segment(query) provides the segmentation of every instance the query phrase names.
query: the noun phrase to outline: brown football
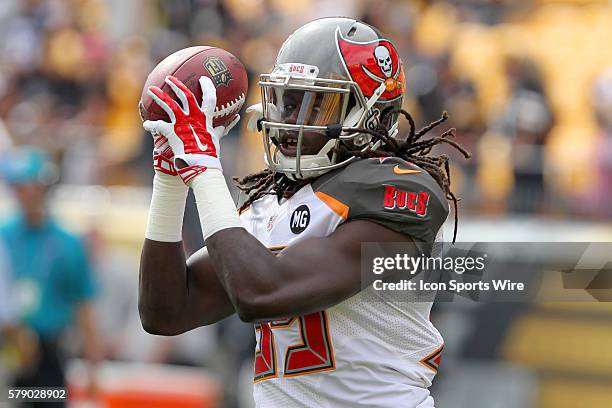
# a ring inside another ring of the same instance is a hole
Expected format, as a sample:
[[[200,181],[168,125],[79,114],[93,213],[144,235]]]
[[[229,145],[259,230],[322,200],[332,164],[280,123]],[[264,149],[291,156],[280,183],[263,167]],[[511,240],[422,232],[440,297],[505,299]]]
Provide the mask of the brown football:
[[[208,76],[213,82],[217,91],[217,101],[213,121],[213,126],[227,125],[240,110],[245,100],[248,87],[248,80],[246,71],[240,60],[226,50],[209,46],[198,46],[182,49],[168,56],[157,65],[149,75],[143,87],[139,109],[142,120],[169,120],[168,116],[154,101],[147,93],[147,89],[151,86],[157,86],[178,102],[178,99],[169,86],[165,82],[166,76],[173,75],[185,84],[195,95],[200,104],[202,99],[202,92],[199,82],[200,76]]]

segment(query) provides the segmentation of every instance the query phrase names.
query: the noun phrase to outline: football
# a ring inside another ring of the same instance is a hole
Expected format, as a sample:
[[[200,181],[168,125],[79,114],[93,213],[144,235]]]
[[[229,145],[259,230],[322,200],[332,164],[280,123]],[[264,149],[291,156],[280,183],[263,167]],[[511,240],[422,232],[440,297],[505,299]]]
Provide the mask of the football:
[[[169,86],[165,82],[166,76],[173,75],[185,84],[195,95],[199,103],[202,99],[202,92],[199,82],[200,76],[207,76],[213,81],[217,92],[217,100],[213,120],[213,126],[227,125],[240,110],[245,100],[248,87],[248,80],[246,70],[239,59],[227,51],[220,48],[208,46],[197,46],[183,49],[171,54],[159,63],[148,76],[143,88],[139,105],[139,110],[142,120],[169,120],[168,116],[154,101],[147,93],[147,89],[151,86],[157,86],[178,102],[178,99]]]

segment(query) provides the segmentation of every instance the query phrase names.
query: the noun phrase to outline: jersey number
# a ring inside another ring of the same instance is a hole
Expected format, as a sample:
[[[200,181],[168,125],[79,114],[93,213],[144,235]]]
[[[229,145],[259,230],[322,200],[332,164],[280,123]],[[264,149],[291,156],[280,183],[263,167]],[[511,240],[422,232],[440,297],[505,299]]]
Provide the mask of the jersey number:
[[[324,311],[285,320],[259,324],[255,328],[259,338],[259,346],[255,354],[255,381],[277,377],[278,374],[273,330],[286,328],[294,324],[298,323],[301,340],[299,344],[293,345],[287,348],[284,361],[285,361],[283,376],[288,377],[335,369],[334,357],[329,335],[327,317]]]

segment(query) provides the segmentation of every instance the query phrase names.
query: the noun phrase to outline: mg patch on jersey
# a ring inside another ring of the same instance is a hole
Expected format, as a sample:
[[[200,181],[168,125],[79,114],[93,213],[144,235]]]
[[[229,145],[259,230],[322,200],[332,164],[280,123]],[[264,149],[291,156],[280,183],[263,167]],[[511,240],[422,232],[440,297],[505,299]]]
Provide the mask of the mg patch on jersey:
[[[384,195],[383,206],[385,210],[403,210],[407,209],[411,212],[416,213],[418,216],[423,217],[427,215],[428,204],[430,195],[428,192],[422,191],[418,192],[410,191],[404,191],[392,185],[384,185],[385,190]]]
[[[290,219],[290,227],[291,231],[295,234],[299,234],[303,232],[308,226],[310,221],[310,211],[307,205],[301,205],[295,209]]]

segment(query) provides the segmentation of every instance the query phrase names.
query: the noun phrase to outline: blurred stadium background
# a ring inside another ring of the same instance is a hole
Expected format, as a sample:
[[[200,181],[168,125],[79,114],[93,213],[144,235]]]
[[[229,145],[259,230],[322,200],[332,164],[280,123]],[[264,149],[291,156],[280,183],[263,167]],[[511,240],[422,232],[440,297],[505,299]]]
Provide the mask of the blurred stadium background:
[[[251,90],[246,106],[258,102],[257,74],[268,71],[283,40],[297,27],[314,18],[333,15],[355,16],[379,28],[392,39],[402,54],[409,86],[405,106],[424,125],[448,110],[459,139],[475,156],[468,162],[454,161],[454,191],[461,197],[459,241],[612,241],[612,2],[605,0],[456,0],[450,1],[268,0],[2,0],[0,10],[0,153],[9,154],[12,145],[32,144],[46,149],[60,165],[60,182],[53,190],[50,209],[66,227],[86,237],[100,290],[97,302],[98,323],[106,351],[99,387],[106,406],[162,406],[203,406],[248,407],[251,363],[254,341],[252,327],[233,319],[174,338],[151,337],[141,330],[136,308],[138,263],[151,191],[150,137],[141,130],[137,107],[145,77],[162,57],[188,45],[217,45],[237,55],[249,69]],[[440,408],[612,407],[612,303],[587,302],[519,304],[457,303],[436,305],[432,318],[447,341],[442,367],[432,391]],[[245,121],[223,141],[226,175],[242,175],[263,167],[260,137],[247,131]],[[79,396],[81,369],[78,334],[67,333],[63,345],[71,357],[69,384],[76,393],[72,406],[87,406]],[[202,245],[193,204],[186,215],[185,242],[190,253]],[[7,215],[15,206],[8,189],[0,186],[0,214]],[[1,360],[4,382],[8,381],[5,361]]]

